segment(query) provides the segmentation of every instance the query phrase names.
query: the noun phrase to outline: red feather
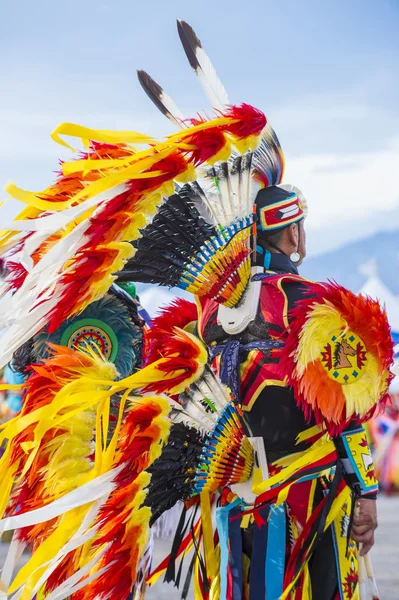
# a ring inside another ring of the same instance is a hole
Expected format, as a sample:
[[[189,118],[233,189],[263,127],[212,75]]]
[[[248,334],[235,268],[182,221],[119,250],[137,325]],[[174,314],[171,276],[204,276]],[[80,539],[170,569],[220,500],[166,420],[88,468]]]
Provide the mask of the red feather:
[[[220,115],[228,118],[237,119],[237,122],[229,125],[223,126],[224,130],[233,136],[239,139],[244,139],[252,135],[259,135],[268,122],[263,112],[248,104],[242,102],[242,104],[230,107]]]
[[[145,335],[145,365],[150,364],[161,358],[165,355],[165,346],[166,338],[172,336],[175,327],[183,329],[191,323],[197,321],[198,317],[197,306],[193,303],[181,298],[177,298],[169,305],[161,309],[157,317],[152,321],[152,325]]]

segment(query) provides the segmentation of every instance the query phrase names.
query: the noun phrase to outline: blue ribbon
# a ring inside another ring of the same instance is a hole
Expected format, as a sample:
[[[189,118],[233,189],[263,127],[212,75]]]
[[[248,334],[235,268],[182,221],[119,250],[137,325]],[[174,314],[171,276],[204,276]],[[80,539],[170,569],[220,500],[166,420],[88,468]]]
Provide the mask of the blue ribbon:
[[[229,519],[231,515],[231,511],[237,507],[243,502],[238,498],[231,503],[225,506],[216,509],[216,523],[219,537],[220,553],[220,598],[224,600],[227,594],[228,568],[229,564]]]
[[[279,506],[274,505],[270,507],[270,514],[268,522],[268,537],[266,555],[265,573],[266,581],[266,600],[274,600],[280,597],[283,591],[283,587],[285,564],[286,536],[286,506],[283,504]]]

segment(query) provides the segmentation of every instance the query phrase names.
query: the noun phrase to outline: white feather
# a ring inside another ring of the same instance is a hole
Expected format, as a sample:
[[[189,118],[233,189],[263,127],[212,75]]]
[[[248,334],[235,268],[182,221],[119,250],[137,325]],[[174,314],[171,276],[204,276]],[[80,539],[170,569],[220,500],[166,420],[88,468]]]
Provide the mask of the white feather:
[[[204,48],[196,48],[196,56],[201,68],[196,70],[198,77],[212,107],[222,110],[229,104],[229,98],[226,90],[218,76],[214,67],[209,58],[203,49]]]
[[[236,218],[240,218],[248,216],[252,214],[253,197],[259,189],[257,182],[251,179],[251,158],[249,152],[241,157],[233,155],[226,164],[228,169],[222,169],[222,163],[217,163],[214,168],[201,169],[197,169],[198,176],[197,180],[201,187],[205,195],[204,201],[212,215],[215,223],[222,226],[229,226]]]
[[[184,123],[185,117],[171,97],[163,91],[162,92],[160,99],[164,105],[170,115],[170,120],[180,128],[184,128]]]
[[[3,366],[11,360],[13,352],[34,335],[47,324],[47,317],[49,313],[61,300],[64,290],[60,288],[59,281],[66,274],[65,265],[79,250],[87,240],[85,235],[90,223],[86,219],[57,243],[34,265],[28,265],[30,269],[24,283],[14,294],[6,293],[7,287],[7,280],[0,288],[0,312],[2,317],[0,327],[0,365]],[[86,211],[88,207],[97,204],[99,205],[95,212],[103,210],[104,206],[125,189],[125,185],[121,185],[101,194],[79,207],[79,211],[70,212],[66,222],[70,221],[72,217]],[[26,264],[32,250],[36,248],[39,242],[46,238],[49,231],[47,222],[45,226],[47,234],[37,231],[34,235],[34,240],[27,239],[28,252],[24,248],[12,258]],[[53,221],[54,231],[58,230],[60,219]]]
[[[190,25],[183,21],[178,20],[178,29],[180,38],[191,66],[195,71],[206,94],[212,107],[221,110],[225,108],[229,103],[228,94],[217,74],[215,69],[212,63],[202,47],[201,43]],[[188,54],[194,55],[198,64],[195,68],[192,59]],[[187,55],[187,48],[190,48],[190,51]]]

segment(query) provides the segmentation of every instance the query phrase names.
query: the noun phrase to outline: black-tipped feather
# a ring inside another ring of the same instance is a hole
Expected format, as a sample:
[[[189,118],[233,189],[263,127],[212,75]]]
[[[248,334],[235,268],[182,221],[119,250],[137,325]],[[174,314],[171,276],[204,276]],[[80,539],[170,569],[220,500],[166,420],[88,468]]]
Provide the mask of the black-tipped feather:
[[[171,98],[166,94],[161,86],[147,73],[143,70],[138,70],[137,73],[140,84],[147,95],[162,114],[181,128],[184,117]]]
[[[194,254],[200,249],[209,238],[216,234],[214,228],[205,222],[191,201],[176,194],[169,198],[161,207],[151,223],[143,231],[143,236],[134,243],[137,250],[135,256],[126,263],[126,271],[133,280],[148,283],[156,283],[167,286],[176,286],[186,265]]]
[[[197,58],[196,53],[197,47],[202,49],[202,45],[200,41],[192,27],[186,22],[181,20],[177,20],[178,33],[185,52],[190,64],[192,68],[196,71],[202,68]]]
[[[201,42],[190,25],[184,21],[177,20],[177,24],[179,36],[185,52],[191,66],[195,71],[199,78],[204,90],[213,108],[223,109],[229,103],[227,93],[216,72],[209,58],[204,51]]]
[[[196,470],[199,464],[204,445],[204,436],[197,430],[182,423],[174,423],[171,428],[169,435],[168,442],[164,447],[161,455],[148,470],[151,474],[151,479],[146,497],[145,504],[151,508],[152,514],[151,524],[157,520],[165,511],[170,509],[180,500],[184,500],[190,497],[194,487]]]
[[[284,157],[278,137],[272,127],[268,125],[263,132],[261,142],[259,146],[255,151],[253,155],[253,167],[255,175],[267,186],[276,185],[280,183],[282,179],[284,170]]]

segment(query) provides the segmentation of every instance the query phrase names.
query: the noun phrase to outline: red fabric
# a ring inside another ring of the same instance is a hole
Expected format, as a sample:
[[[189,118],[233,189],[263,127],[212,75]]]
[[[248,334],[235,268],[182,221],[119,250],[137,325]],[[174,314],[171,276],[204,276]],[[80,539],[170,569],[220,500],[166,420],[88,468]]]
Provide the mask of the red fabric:
[[[304,282],[302,277],[294,275],[276,275],[262,281],[262,287],[260,297],[260,309],[262,321],[268,324],[268,330],[265,326],[265,338],[285,340],[288,334],[287,325],[287,314],[288,304],[286,295],[282,288],[284,282]],[[282,381],[285,376],[285,371],[279,363],[263,364],[264,355],[261,351],[254,350],[249,353],[241,377],[241,398],[244,409],[248,406],[264,384],[265,380],[274,381]],[[217,326],[218,303],[200,297],[201,308],[199,319],[199,332],[204,341],[208,344],[207,331]],[[281,350],[272,350],[272,357],[278,357]],[[213,368],[218,372],[218,358],[213,361]]]

